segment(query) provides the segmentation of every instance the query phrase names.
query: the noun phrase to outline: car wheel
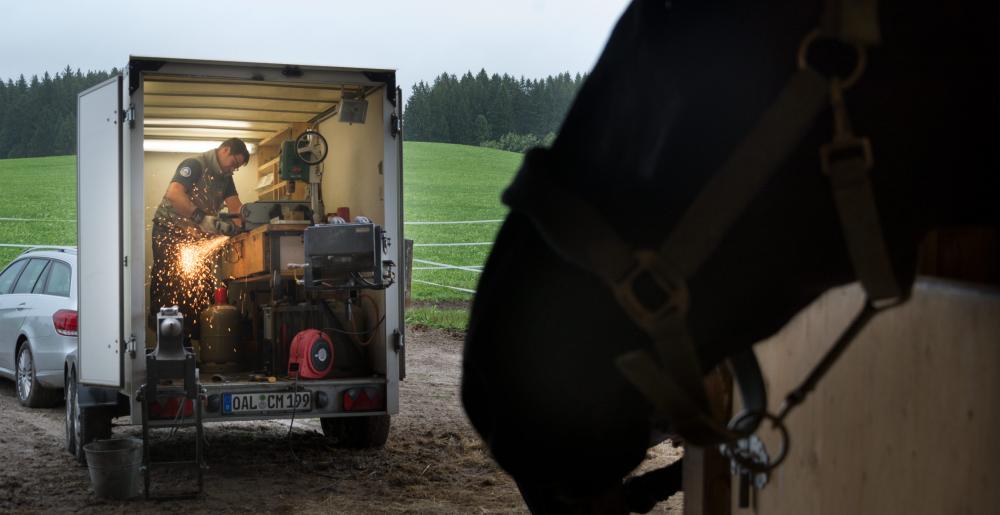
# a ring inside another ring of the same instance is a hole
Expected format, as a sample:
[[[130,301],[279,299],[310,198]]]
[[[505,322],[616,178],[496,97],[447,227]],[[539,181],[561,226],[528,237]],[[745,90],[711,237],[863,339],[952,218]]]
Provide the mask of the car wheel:
[[[15,382],[18,399],[22,405],[33,408],[48,407],[55,403],[56,391],[42,387],[37,380],[35,362],[28,342],[24,342],[18,352],[16,362]]]
[[[73,453],[78,463],[82,465],[86,463],[85,445],[95,440],[111,438],[111,416],[106,409],[97,407],[80,407],[79,385],[76,381],[75,371],[71,371],[69,380],[72,385],[72,408],[66,411],[72,413],[72,429],[75,446]]]
[[[321,419],[321,425],[324,435],[334,441],[334,446],[360,449],[367,448],[380,448],[384,446],[388,439],[390,424],[390,415],[376,415],[374,416],[325,418]]]
[[[67,374],[64,386],[65,398],[65,449],[72,455],[76,456],[75,416],[76,402],[76,390],[75,373],[71,371]]]

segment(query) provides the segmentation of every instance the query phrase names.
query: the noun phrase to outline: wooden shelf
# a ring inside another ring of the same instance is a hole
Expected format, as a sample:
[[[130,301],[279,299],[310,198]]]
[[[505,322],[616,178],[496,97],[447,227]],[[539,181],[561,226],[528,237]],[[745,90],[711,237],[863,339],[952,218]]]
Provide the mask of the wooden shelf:
[[[280,156],[279,156],[263,164],[258,167],[257,172],[258,177],[266,175],[277,171],[280,160]]]
[[[293,123],[287,127],[266,138],[258,143],[259,146],[280,146],[282,142],[288,139],[293,139],[303,132],[307,129],[307,123]]]
[[[275,183],[265,187],[257,190],[259,195],[265,195],[273,192],[287,185],[287,181],[281,181],[276,183]]]

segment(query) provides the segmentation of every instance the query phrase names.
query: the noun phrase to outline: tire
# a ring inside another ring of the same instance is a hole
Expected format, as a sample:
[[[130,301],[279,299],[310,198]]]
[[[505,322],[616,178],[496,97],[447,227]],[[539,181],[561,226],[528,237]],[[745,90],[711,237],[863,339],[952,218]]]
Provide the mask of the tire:
[[[76,448],[75,427],[74,422],[76,415],[75,411],[77,402],[76,395],[76,391],[75,374],[71,371],[66,377],[64,384],[65,400],[65,448],[67,452],[75,456],[76,454]]]
[[[111,413],[104,407],[81,407],[79,400],[79,386],[76,380],[75,370],[71,370],[67,381],[70,385],[72,396],[72,408],[66,411],[72,414],[72,420],[66,427],[72,426],[72,439],[75,444],[72,452],[78,463],[82,465],[86,463],[85,445],[95,440],[102,439],[107,439],[111,437]]]
[[[34,408],[49,407],[55,404],[57,400],[58,391],[43,387],[37,380],[35,363],[29,342],[25,341],[18,350],[15,367],[15,382],[18,399],[23,406]]]
[[[390,415],[377,415],[375,416],[325,418],[321,419],[321,425],[324,435],[334,441],[334,446],[359,449],[372,448],[382,448],[388,440],[390,425]]]

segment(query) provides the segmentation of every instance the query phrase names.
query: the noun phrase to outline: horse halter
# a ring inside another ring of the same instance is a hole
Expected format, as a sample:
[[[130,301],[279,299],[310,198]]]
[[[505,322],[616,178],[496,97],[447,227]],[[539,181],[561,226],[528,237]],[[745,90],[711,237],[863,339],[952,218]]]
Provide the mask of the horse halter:
[[[823,18],[823,27],[806,35],[798,53],[799,66],[775,100],[690,205],[669,236],[657,250],[633,250],[589,203],[563,188],[546,173],[544,150],[532,150],[525,158],[525,164],[502,198],[512,209],[528,216],[541,236],[560,258],[599,277],[614,294],[622,310],[652,339],[654,352],[639,349],[620,356],[616,362],[621,372],[654,407],[654,423],[669,422],[677,433],[696,445],[722,444],[728,455],[750,471],[770,471],[788,454],[788,434],[782,420],[809,393],[876,311],[902,303],[909,296],[909,287],[898,283],[888,255],[869,178],[873,163],[870,140],[853,135],[842,93],[862,76],[865,65],[865,47],[879,43],[875,0],[828,0]],[[863,308],[800,387],[789,394],[778,416],[767,412],[767,398],[758,362],[751,348],[728,358],[746,408],[726,425],[717,421],[710,410],[693,341],[685,324],[690,302],[686,282],[710,256],[756,194],[798,145],[823,111],[832,107],[835,122],[833,140],[820,148],[821,169],[829,178],[851,260],[868,297]],[[810,66],[808,56],[811,44],[824,37],[856,48],[856,68],[844,77],[824,77]],[[765,418],[782,434],[781,452],[769,463],[760,463],[735,448],[736,442],[752,435]],[[582,218],[590,221],[585,228],[576,222]]]

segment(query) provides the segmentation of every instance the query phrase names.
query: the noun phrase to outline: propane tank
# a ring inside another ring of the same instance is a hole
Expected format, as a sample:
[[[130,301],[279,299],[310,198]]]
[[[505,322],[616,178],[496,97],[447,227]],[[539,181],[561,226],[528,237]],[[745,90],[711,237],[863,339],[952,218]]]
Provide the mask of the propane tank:
[[[199,358],[202,363],[230,363],[240,361],[239,342],[239,324],[240,320],[238,308],[227,303],[227,290],[223,286],[216,290],[214,298],[215,303],[201,312],[199,321],[201,328],[200,353]]]

